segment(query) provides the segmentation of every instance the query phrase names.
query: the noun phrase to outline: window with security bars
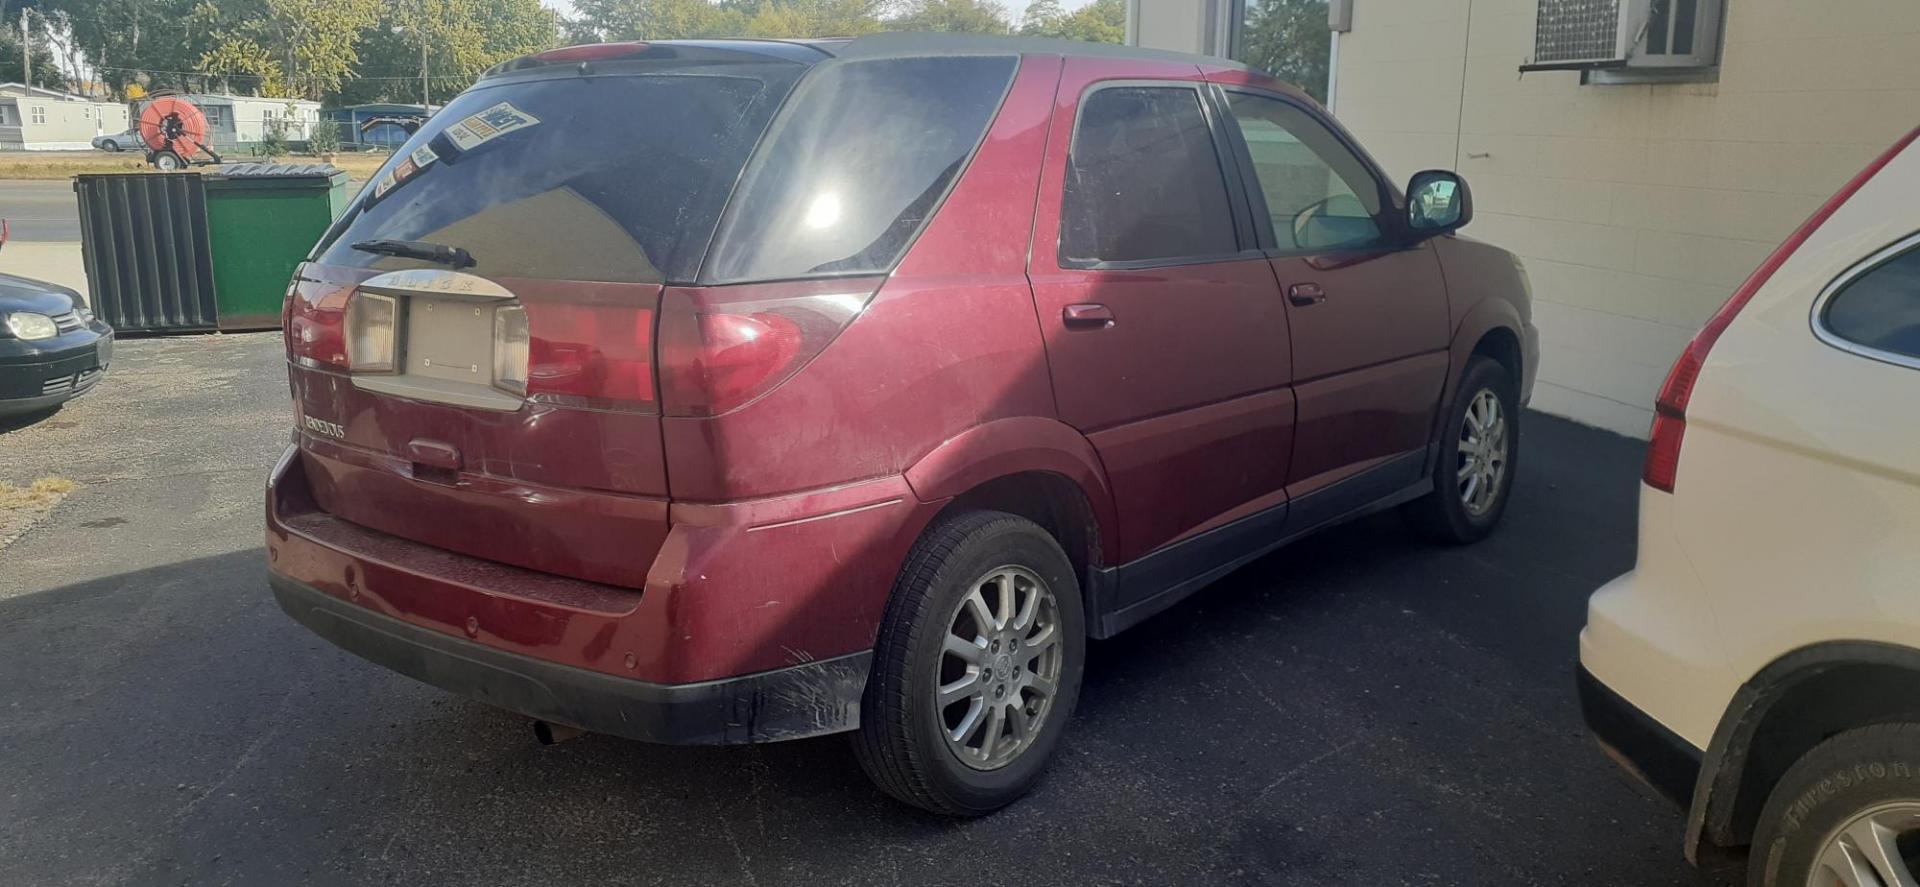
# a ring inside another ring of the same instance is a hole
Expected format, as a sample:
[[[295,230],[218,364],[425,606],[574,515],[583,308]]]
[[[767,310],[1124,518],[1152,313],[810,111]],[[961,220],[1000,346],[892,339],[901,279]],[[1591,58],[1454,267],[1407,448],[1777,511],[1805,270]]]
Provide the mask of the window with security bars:
[[[1719,33],[1724,7],[1723,0],[1537,0],[1534,57],[1521,70],[1568,70],[1676,72],[1712,67],[1717,62]]]
[[[1534,64],[1559,64],[1610,60],[1615,58],[1620,16],[1620,0],[1540,0],[1536,27]]]

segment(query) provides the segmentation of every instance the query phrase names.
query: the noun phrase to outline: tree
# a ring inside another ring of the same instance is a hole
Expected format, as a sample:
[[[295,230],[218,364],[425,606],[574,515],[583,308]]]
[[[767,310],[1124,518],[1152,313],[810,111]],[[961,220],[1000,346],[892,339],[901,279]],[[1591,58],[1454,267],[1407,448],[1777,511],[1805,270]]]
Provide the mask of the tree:
[[[67,26],[74,45],[118,96],[125,97],[128,86],[137,82],[150,89],[176,88],[190,91],[205,86],[207,78],[198,74],[198,61],[215,46],[209,25],[217,18],[218,8],[200,0],[41,0],[40,12],[57,17]]]
[[[1067,14],[1058,0],[1032,0],[1022,13],[1019,32],[1024,36],[1058,37],[1057,31]]]
[[[1110,43],[1124,43],[1126,27],[1126,0],[1097,0],[1067,14],[1056,0],[1034,0],[1022,16],[1021,35]]]
[[[887,0],[724,0],[721,7],[729,14],[740,14],[744,19],[734,33],[743,36],[778,37],[809,37],[854,36],[886,30],[880,16],[888,6]]]
[[[66,83],[49,45],[36,32],[32,48],[32,79],[28,81],[22,78],[22,56],[15,13],[14,28],[0,28],[0,82],[29,82],[33,85],[51,88],[65,88]]]
[[[379,18],[381,0],[221,0],[228,4],[223,8],[208,0],[196,8],[196,15],[211,21],[215,44],[196,61],[196,69],[211,74],[240,74],[258,77],[261,95],[319,99],[338,89],[359,63],[357,48],[362,32],[374,26]]]
[[[994,0],[909,0],[903,14],[887,23],[890,30],[1006,34],[1011,32],[1012,28],[1001,6]]]
[[[443,101],[467,87],[487,68],[502,61],[559,45],[559,17],[535,0],[400,0],[387,4],[376,23],[362,34],[357,50],[361,60],[354,74],[328,97],[342,104],[421,101],[420,46],[424,38],[428,47],[427,66],[434,100]]]
[[[1255,0],[1248,4],[1239,58],[1248,64],[1266,70],[1280,79],[1293,83],[1324,102],[1329,73],[1330,31],[1327,0]]]
[[[707,0],[579,0],[574,4],[577,16],[569,25],[570,38],[578,42],[690,38],[716,36],[745,20],[744,14],[729,15],[728,10]]]

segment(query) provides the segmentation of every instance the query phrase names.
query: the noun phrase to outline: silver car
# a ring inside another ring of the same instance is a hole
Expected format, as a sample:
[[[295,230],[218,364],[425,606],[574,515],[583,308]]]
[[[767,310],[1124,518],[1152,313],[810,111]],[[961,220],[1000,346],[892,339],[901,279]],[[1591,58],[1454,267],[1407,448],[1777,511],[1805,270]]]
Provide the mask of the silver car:
[[[99,150],[117,152],[142,146],[142,140],[138,132],[134,130],[130,130],[123,132],[97,136],[91,140],[92,147]]]

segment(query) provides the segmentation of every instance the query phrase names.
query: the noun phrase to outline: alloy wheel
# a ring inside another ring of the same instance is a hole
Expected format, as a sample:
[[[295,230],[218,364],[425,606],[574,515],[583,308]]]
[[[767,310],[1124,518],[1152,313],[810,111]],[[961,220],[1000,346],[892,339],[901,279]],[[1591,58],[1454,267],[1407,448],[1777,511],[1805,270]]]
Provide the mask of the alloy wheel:
[[[1059,608],[1053,590],[1037,574],[1015,565],[995,569],[975,582],[947,620],[934,688],[936,716],[948,748],[961,762],[976,770],[993,770],[1005,766],[1034,744],[1053,707],[1064,661]]]
[[[1507,470],[1510,439],[1510,426],[1497,394],[1490,389],[1480,389],[1470,402],[1460,431],[1456,474],[1459,496],[1469,515],[1476,517],[1486,514],[1496,502]]]
[[[1808,887],[1920,887],[1920,880],[1916,880],[1915,869],[1920,862],[1920,802],[1899,802],[1870,809],[1851,819],[1826,839],[1807,882]]]

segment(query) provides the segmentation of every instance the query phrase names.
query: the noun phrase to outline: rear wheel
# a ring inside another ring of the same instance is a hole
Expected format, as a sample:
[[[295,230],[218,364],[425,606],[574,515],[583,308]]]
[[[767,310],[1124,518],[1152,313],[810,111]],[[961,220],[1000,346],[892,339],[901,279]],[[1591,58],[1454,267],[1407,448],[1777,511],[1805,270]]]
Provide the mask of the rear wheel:
[[[115,140],[108,140],[102,143],[102,148],[110,152],[118,152],[122,150],[120,145]]]
[[[1019,798],[1039,782],[1076,703],[1084,662],[1084,612],[1073,568],[1056,541],[1032,521],[1002,512],[977,511],[942,520],[917,542],[892,592],[862,704],[862,725],[853,740],[861,766],[880,788],[903,801],[937,813],[959,816],[984,815]]]
[[[1910,887],[1920,883],[1920,724],[1880,725],[1841,733],[1816,746],[1790,768],[1767,799],[1758,823],[1749,863],[1749,884],[1758,887]]]
[[[1517,466],[1519,451],[1519,417],[1517,389],[1511,374],[1498,362],[1478,356],[1470,359],[1442,428],[1439,451],[1433,471],[1434,492],[1405,506],[1404,512],[1424,534],[1443,542],[1463,544],[1479,541],[1493,531],[1506,507]]]
[[[171,151],[161,151],[155,153],[150,160],[157,169],[164,171],[176,171],[185,169],[187,165],[183,158]]]

